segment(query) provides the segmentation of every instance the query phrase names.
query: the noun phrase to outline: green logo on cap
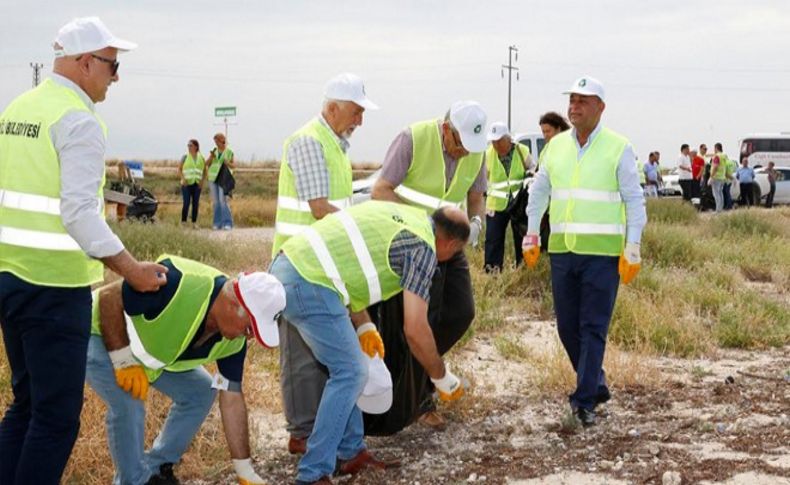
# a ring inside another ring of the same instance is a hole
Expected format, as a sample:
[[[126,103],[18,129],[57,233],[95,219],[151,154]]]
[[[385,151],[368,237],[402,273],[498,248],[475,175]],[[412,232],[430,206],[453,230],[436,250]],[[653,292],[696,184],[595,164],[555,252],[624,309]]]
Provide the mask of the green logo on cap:
[[[474,131],[475,134],[479,134],[480,133],[482,129],[481,125],[477,124],[473,131]]]
[[[581,79],[578,84],[579,87],[585,87],[586,85],[586,79]]]

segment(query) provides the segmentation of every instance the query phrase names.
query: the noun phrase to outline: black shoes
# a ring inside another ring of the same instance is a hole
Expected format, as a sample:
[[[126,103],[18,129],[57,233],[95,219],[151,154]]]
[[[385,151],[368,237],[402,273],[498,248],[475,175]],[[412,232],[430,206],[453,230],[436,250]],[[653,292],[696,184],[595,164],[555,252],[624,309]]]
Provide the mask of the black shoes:
[[[173,463],[166,463],[161,465],[160,464],[159,472],[151,476],[146,485],[180,485],[180,481],[175,477],[173,469],[174,465]]]
[[[596,401],[595,406],[603,404],[607,402],[611,399],[611,394],[608,390],[608,388],[605,392],[596,396]]]
[[[574,414],[576,417],[584,427],[589,427],[595,425],[595,412],[584,408],[577,408],[574,410]]]

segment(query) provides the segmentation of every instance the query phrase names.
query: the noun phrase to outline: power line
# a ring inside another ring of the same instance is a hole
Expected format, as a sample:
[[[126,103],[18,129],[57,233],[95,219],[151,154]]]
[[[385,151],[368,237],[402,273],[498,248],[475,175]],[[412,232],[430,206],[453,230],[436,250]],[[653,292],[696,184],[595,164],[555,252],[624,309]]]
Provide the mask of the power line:
[[[511,110],[512,88],[512,77],[514,70],[516,74],[516,80],[519,81],[519,68],[513,65],[515,53],[515,61],[518,61],[518,50],[515,45],[508,46],[509,56],[509,60],[507,65],[502,65],[501,75],[504,79],[504,70],[508,69],[508,87],[507,110],[507,122],[508,130],[511,130]]]

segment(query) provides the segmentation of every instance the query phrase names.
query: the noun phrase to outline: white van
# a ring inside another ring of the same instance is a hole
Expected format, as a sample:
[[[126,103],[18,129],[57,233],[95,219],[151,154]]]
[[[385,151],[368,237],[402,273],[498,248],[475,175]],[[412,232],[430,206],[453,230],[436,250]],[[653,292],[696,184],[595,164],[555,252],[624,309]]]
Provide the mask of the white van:
[[[545,139],[541,133],[523,133],[514,135],[514,141],[522,144],[528,147],[533,159],[537,163],[538,158],[545,145]]]

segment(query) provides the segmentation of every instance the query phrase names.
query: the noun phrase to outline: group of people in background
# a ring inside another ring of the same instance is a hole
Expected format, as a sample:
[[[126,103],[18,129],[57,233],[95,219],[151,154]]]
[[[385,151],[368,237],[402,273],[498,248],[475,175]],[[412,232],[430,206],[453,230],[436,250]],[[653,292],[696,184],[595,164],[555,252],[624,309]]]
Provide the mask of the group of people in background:
[[[739,205],[746,208],[760,204],[756,197],[756,174],[754,168],[749,166],[748,157],[744,157],[739,164],[725,154],[722,143],[714,143],[714,152],[709,155],[706,144],[700,144],[697,151],[685,143],[681,145],[677,165],[678,182],[681,188],[683,200],[702,204],[701,200],[708,192],[715,202],[713,207],[716,212],[733,209],[734,203],[732,192],[732,184],[736,181],[739,185]],[[648,160],[641,167],[640,180],[645,192],[645,197],[658,197],[663,181],[659,162],[661,154],[657,151],[649,153]],[[777,174],[773,162],[769,162],[765,170],[768,177],[770,191],[766,197],[765,207],[772,207],[776,186]]]
[[[226,136],[222,133],[217,133],[214,137],[215,148],[211,149],[208,159],[205,159],[200,151],[199,141],[195,139],[189,139],[187,146],[187,153],[183,155],[177,169],[180,181],[183,202],[181,216],[181,224],[186,225],[189,214],[193,228],[199,228],[197,221],[200,197],[204,185],[207,179],[213,208],[212,230],[231,230],[233,226],[233,220],[229,204],[232,188],[228,183],[232,178],[232,171],[235,167],[234,152],[226,145]]]

